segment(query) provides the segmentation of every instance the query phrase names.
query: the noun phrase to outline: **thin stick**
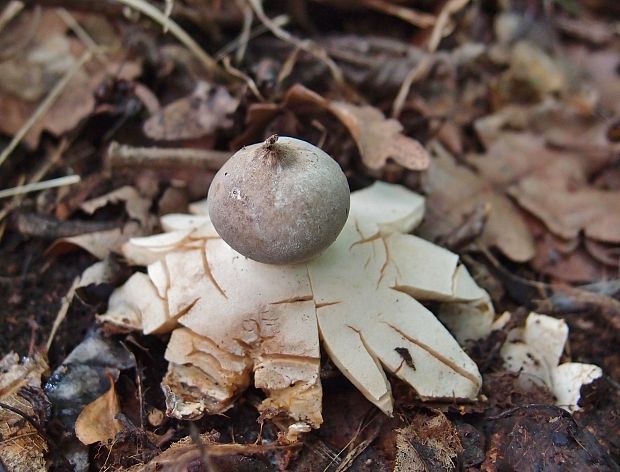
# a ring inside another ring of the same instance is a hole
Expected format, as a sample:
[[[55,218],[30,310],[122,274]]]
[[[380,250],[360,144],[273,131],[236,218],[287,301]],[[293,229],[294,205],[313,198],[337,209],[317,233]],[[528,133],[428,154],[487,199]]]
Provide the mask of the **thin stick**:
[[[218,63],[225,57],[244,45],[244,39],[240,36],[235,39],[226,45],[215,54],[215,59]],[[263,34],[269,30],[263,23],[251,30],[247,43],[252,39]],[[279,27],[285,26],[290,20],[289,16],[284,14],[273,18],[272,22]]]
[[[437,49],[443,36],[443,32],[447,25],[451,16],[466,6],[470,0],[449,0],[441,11],[436,20],[427,45],[428,56],[426,56],[410,70],[402,84],[392,106],[392,117],[397,118],[402,111],[407,97],[414,82],[421,79],[428,71],[433,63],[434,56],[433,55]]]
[[[65,318],[67,314],[72,301],[75,295],[76,290],[79,285],[81,277],[77,276],[74,280],[66,295],[63,298],[61,307],[55,319],[49,336],[46,345],[46,351],[49,351],[50,348],[56,333],[62,322]]]
[[[223,151],[179,148],[135,147],[120,144],[116,142],[112,142],[109,147],[107,153],[108,165],[113,168],[124,167],[169,167],[173,166],[182,167],[191,167],[209,170],[219,170],[224,163],[229,159],[232,153]]]
[[[2,31],[7,24],[14,18],[24,9],[25,5],[20,1],[12,1],[6,5],[0,16],[0,31]]]
[[[403,82],[393,103],[392,110],[392,118],[398,118],[402,110],[413,83],[424,77],[428,72],[434,61],[434,57],[432,54],[428,54],[421,59],[408,73]]]
[[[259,101],[264,102],[267,100],[262,96],[254,80],[249,76],[239,69],[233,66],[230,61],[230,57],[227,56],[223,58],[222,62],[226,71],[233,76],[245,81],[246,84]]]
[[[433,52],[436,51],[442,38],[444,30],[448,24],[451,16],[459,11],[467,5],[470,0],[449,0],[438,16],[429,40],[428,47],[429,52]]]
[[[335,62],[331,59],[325,50],[309,39],[303,40],[296,37],[287,31],[276,25],[265,13],[263,9],[261,0],[247,0],[251,6],[259,20],[271,31],[273,35],[282,40],[289,43],[310,54],[325,64],[329,70],[339,87],[344,85],[344,76],[342,72]]]
[[[27,421],[30,425],[34,427],[40,436],[45,439],[46,437],[45,431],[42,428],[34,418],[26,413],[15,407],[0,401],[0,407],[20,416]]]
[[[399,18],[415,26],[422,28],[427,28],[431,26],[435,23],[436,19],[433,15],[383,1],[384,0],[362,0],[362,3],[367,7]]]
[[[165,0],[164,16],[165,16],[169,21],[174,7],[174,0]],[[168,28],[167,23],[164,27],[164,33],[168,33]]]
[[[65,8],[58,8],[56,13],[63,21],[76,35],[82,42],[95,56],[100,63],[105,64],[108,62],[105,54],[102,49],[72,15]]]
[[[2,190],[0,190],[0,199],[48,189],[58,187],[70,185],[80,182],[81,179],[79,175],[71,175],[53,179],[51,179],[46,181],[26,184],[11,188]]]
[[[150,4],[143,0],[116,0],[119,2],[142,13],[161,25],[164,29],[164,31],[168,30],[184,45],[189,49],[204,66],[208,72],[220,75],[226,75],[224,71],[220,69],[215,60],[190,36],[173,20],[169,18],[162,12]]]
[[[34,125],[47,113],[64,90],[74,76],[92,57],[92,51],[85,51],[82,55],[72,67],[55,86],[39,106],[35,112],[14,136],[8,146],[4,149],[0,155],[0,167]]]
[[[252,24],[254,17],[252,7],[242,0],[237,0],[237,4],[243,13],[243,21],[242,30],[238,40],[240,46],[237,51],[235,57],[235,64],[242,64],[250,37]]]

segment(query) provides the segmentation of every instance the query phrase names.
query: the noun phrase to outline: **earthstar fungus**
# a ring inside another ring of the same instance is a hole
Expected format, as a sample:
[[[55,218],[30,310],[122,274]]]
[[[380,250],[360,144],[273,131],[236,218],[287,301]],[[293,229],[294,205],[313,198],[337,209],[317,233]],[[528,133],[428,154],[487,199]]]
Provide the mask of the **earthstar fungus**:
[[[162,383],[167,403],[167,414],[184,420],[225,411],[251,382],[267,394],[259,408],[263,417],[279,417],[288,425],[288,440],[322,424],[319,339],[337,367],[370,401],[387,414],[392,414],[394,402],[386,370],[412,386],[422,400],[476,400],[482,381],[475,363],[469,358],[449,332],[419,300],[439,301],[443,305],[464,304],[485,319],[494,317],[487,293],[478,287],[455,254],[409,233],[421,222],[424,212],[424,198],[400,186],[378,182],[351,195],[351,205],[347,220],[336,241],[315,258],[296,264],[264,264],[241,255],[219,236],[204,204],[192,205],[195,215],[172,214],[161,217],[164,234],[133,239],[125,245],[123,253],[130,263],[147,265],[147,274],[137,273],[113,294],[108,311],[98,319],[125,329],[141,329],[152,334],[173,331],[165,355],[170,365]],[[147,285],[147,290],[130,290]]]

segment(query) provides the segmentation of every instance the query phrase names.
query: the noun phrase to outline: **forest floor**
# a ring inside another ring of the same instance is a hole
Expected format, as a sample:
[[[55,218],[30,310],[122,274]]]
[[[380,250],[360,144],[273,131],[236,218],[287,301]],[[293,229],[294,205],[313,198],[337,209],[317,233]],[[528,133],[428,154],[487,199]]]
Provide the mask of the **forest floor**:
[[[10,458],[16,428],[0,424],[0,470],[40,470],[37,457],[51,470],[152,470],[164,463],[172,470],[400,470],[620,470],[620,35],[620,4],[613,0],[519,0],[365,1],[315,0],[222,2],[217,0],[123,1],[27,0],[8,2],[0,14],[0,189],[0,216],[0,359],[0,417],[11,393],[1,381],[15,352],[38,373],[21,400],[29,414],[9,413],[35,431],[18,443],[24,462]],[[159,384],[165,372],[166,335],[100,334],[109,344],[111,360],[81,359],[100,379],[100,385],[82,386],[85,396],[61,401],[51,393],[68,355],[98,327],[94,316],[105,311],[109,295],[133,273],[117,253],[127,238],[158,232],[157,216],[187,210],[189,202],[205,198],[210,181],[224,160],[242,146],[264,140],[272,134],[300,137],[321,147],[341,165],[354,191],[377,179],[403,185],[426,196],[426,218],[416,234],[458,253],[480,286],[490,294],[496,313],[512,312],[512,323],[465,347],[485,380],[478,403],[421,402],[408,385],[390,376],[396,405],[394,418],[383,415],[326,359],[321,363],[324,425],[291,445],[279,440],[277,422],[259,422],[260,389],[248,389],[226,413],[188,422],[160,416],[167,407]],[[530,310],[564,319],[571,329],[562,360],[598,365],[604,375],[581,389],[580,409],[571,414],[555,405],[552,393],[544,388],[527,388],[503,364],[499,353],[511,329],[523,322]],[[123,426],[112,442],[84,446],[76,441],[66,409],[81,408],[108,390],[114,377]],[[76,288],[82,272],[100,259],[113,260],[114,274],[104,282]],[[114,355],[119,344],[132,354],[129,362]],[[417,141],[428,151],[429,161],[416,157]],[[30,193],[27,185],[44,184]]]

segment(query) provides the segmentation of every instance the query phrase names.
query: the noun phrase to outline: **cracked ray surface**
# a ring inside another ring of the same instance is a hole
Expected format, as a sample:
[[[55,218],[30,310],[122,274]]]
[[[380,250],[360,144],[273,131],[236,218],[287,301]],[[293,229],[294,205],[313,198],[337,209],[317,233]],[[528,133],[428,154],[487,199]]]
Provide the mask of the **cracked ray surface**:
[[[409,383],[422,399],[474,400],[482,383],[477,367],[434,315],[415,299],[484,307],[487,316],[492,310],[486,293],[477,286],[456,255],[409,233],[422,219],[425,199],[401,186],[379,183],[352,194],[350,218],[335,243],[316,259],[302,265],[274,266],[251,261],[236,252],[215,235],[207,215],[166,215],[161,224],[173,237],[158,236],[154,243],[143,238],[126,246],[124,256],[154,259],[141,283],[149,282],[168,315],[158,315],[164,332],[176,324],[165,355],[170,364],[163,384],[169,415],[188,419],[226,410],[251,381],[267,393],[261,407],[264,414],[288,417],[291,432],[320,426],[322,393],[319,372],[320,362],[319,335],[328,354],[341,371],[368,399],[389,415],[394,407],[387,371]],[[132,315],[153,330],[159,330],[148,307],[142,306]],[[178,248],[169,249],[170,239],[180,241]],[[114,323],[109,313],[100,318]]]

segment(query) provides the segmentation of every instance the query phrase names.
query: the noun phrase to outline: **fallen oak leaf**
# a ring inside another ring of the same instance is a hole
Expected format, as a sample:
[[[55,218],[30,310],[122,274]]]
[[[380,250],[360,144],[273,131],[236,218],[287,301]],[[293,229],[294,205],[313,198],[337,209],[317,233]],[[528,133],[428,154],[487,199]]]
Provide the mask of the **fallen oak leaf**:
[[[77,247],[85,250],[102,260],[109,256],[111,252],[119,253],[124,243],[133,237],[138,237],[150,232],[156,223],[156,218],[149,212],[153,200],[140,194],[133,186],[123,186],[108,193],[84,202],[80,205],[80,209],[86,213],[91,215],[101,208],[122,202],[129,220],[121,227],[107,230],[90,232],[56,240],[47,250],[47,255],[59,255],[71,251]]]
[[[356,106],[345,102],[333,101],[328,104],[328,109],[345,125],[355,140],[360,152],[362,160],[367,167],[374,170],[383,168],[388,158],[392,158],[396,162],[405,168],[411,170],[425,170],[429,164],[429,157],[427,152],[419,142],[402,134],[403,128],[400,122],[392,118],[387,119],[380,110],[371,106]]]
[[[537,238],[537,252],[534,258],[530,262],[533,268],[540,272],[551,276],[555,279],[572,283],[599,280],[604,280],[606,278],[606,273],[611,272],[612,268],[607,268],[601,263],[595,259],[580,245],[568,251],[563,251],[558,238],[549,233],[545,233],[541,237]]]
[[[292,87],[286,94],[285,103],[289,102],[294,106],[299,106],[305,103],[312,102],[328,110],[336,116],[350,132],[358,147],[363,163],[371,169],[382,169],[388,158],[393,158],[397,163],[410,170],[422,170],[427,168],[429,164],[429,155],[419,142],[402,134],[403,127],[398,120],[391,118],[386,118],[384,114],[376,108],[368,105],[360,106],[340,101],[329,101],[299,84]]]
[[[568,239],[576,237],[583,231],[587,237],[600,241],[611,243],[620,243],[620,191],[607,191],[590,188],[585,188],[577,190],[564,190],[554,189],[551,196],[549,192],[549,184],[547,180],[532,178],[520,182],[517,186],[509,189],[509,193],[513,196],[522,207],[541,219],[552,232],[563,238]]]
[[[264,128],[281,113],[288,110],[298,114],[307,114],[309,109],[318,107],[330,112],[338,118],[347,129],[355,141],[363,163],[370,169],[380,169],[385,166],[387,159],[391,158],[402,166],[410,170],[422,170],[427,168],[429,164],[429,157],[427,152],[418,141],[403,134],[403,127],[398,120],[386,117],[379,109],[368,105],[359,106],[341,101],[332,101],[324,98],[315,92],[297,83],[288,90],[281,105],[260,103],[251,106],[248,111],[247,120],[251,125],[245,134],[249,137],[256,133],[259,128]]]
[[[86,405],[77,418],[75,425],[75,432],[77,437],[83,444],[88,445],[98,442],[104,443],[115,437],[117,433],[123,430],[123,423],[115,417],[120,413],[120,404],[115,389],[115,379],[110,373],[107,375],[110,385],[109,390],[104,394],[92,402]]]
[[[229,116],[236,110],[239,104],[239,100],[231,96],[225,87],[204,82],[199,82],[194,90],[190,95],[176,100],[159,110],[144,123],[144,131],[147,136],[156,140],[173,140],[194,139],[213,134],[216,130],[230,128],[234,122]]]
[[[152,203],[151,199],[143,196],[133,187],[129,186],[123,186],[108,193],[84,202],[80,205],[80,209],[90,215],[94,214],[97,210],[106,206],[116,204],[120,202],[124,203],[126,212],[129,217],[139,222],[143,228],[148,228],[153,225],[149,212]]]
[[[46,254],[52,256],[60,255],[74,250],[78,248],[85,250],[99,259],[103,260],[113,252],[120,253],[123,246],[130,238],[145,234],[144,230],[136,221],[130,221],[121,228],[117,228],[78,235],[57,240],[47,249]]]
[[[450,154],[437,143],[432,146],[436,155],[430,168],[423,176],[423,187],[428,196],[427,201],[428,213],[418,232],[427,239],[435,241],[453,234],[480,205],[488,209],[486,224],[477,240],[485,246],[496,247],[512,260],[522,262],[531,259],[535,253],[533,238],[523,218],[513,203],[504,195],[495,191],[492,186],[466,167],[458,165]]]
[[[579,153],[555,150],[547,147],[544,139],[530,132],[517,133],[504,131],[491,144],[485,154],[468,156],[468,161],[495,186],[503,189],[517,201],[521,207],[541,219],[550,231],[566,240],[575,238],[583,231],[587,236],[600,241],[620,243],[620,191],[601,190],[591,186],[588,181],[589,176],[614,158],[611,147],[604,153]]]

